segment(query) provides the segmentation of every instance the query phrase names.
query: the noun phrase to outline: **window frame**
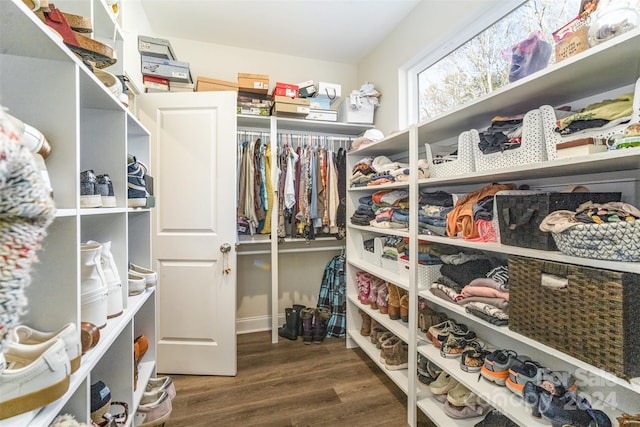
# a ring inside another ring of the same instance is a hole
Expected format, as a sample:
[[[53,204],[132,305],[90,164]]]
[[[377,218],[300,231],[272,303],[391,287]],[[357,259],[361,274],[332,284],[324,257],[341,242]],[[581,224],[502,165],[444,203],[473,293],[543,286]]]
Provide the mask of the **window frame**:
[[[493,6],[487,8],[480,16],[472,16],[460,23],[449,32],[433,42],[423,51],[399,69],[399,90],[401,95],[399,101],[399,114],[398,121],[401,128],[406,128],[413,124],[418,124],[419,114],[418,74],[440,60],[489,27],[513,11],[527,2],[527,0],[508,0],[503,2],[499,2]]]

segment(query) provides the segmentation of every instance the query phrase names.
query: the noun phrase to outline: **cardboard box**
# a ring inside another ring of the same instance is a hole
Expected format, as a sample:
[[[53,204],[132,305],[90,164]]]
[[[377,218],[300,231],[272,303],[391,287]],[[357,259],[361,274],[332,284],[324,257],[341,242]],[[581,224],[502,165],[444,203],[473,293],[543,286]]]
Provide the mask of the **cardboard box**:
[[[331,101],[329,98],[325,97],[310,97],[312,98],[308,98],[310,102],[310,107],[311,109],[322,110],[329,110],[331,105]]]
[[[559,62],[585,50],[589,47],[587,40],[587,21],[578,16],[568,23],[553,33],[553,37],[556,42],[555,53],[556,62]]]
[[[298,97],[298,86],[292,84],[277,82],[275,85],[272,95],[273,97],[278,96],[290,97],[294,98]]]
[[[177,60],[170,43],[168,40],[139,35],[138,38],[138,50],[141,55],[157,57],[172,60]]]
[[[156,57],[142,56],[141,59],[141,71],[143,75],[148,75],[165,78],[171,81],[186,83],[192,83],[192,80],[188,62],[174,61]]]
[[[317,89],[315,85],[313,80],[308,81],[304,82],[298,84],[298,96],[301,97],[312,97],[316,92],[317,94]]]
[[[199,76],[197,79],[196,87],[196,91],[238,91],[238,86],[236,82],[232,82],[220,80]]]
[[[269,76],[267,75],[244,73],[238,73],[238,86],[239,90],[247,92],[267,94],[269,90]]]
[[[309,104],[309,100],[305,98],[294,98],[279,96],[274,96],[274,103],[272,109],[272,115],[278,115],[282,114],[286,115],[288,114],[299,115],[308,115],[310,112]]]
[[[269,94],[260,94],[248,92],[244,92],[239,89],[237,98],[238,102],[254,102],[252,103],[268,102],[270,107],[272,98]]]
[[[157,77],[149,75],[143,75],[143,84],[145,88],[150,89],[148,88],[167,91],[169,90],[169,80],[165,78]]]
[[[262,103],[254,104],[256,103],[237,103],[237,114],[251,115],[264,116],[269,116],[271,113],[271,103],[266,104]]]
[[[374,118],[374,105],[366,102],[361,104],[358,108],[351,106],[351,105],[346,98],[340,105],[338,109],[338,120],[345,123],[368,124],[373,124]]]
[[[304,119],[311,120],[324,121],[337,122],[337,111],[333,110],[319,109],[310,109],[310,113]]]

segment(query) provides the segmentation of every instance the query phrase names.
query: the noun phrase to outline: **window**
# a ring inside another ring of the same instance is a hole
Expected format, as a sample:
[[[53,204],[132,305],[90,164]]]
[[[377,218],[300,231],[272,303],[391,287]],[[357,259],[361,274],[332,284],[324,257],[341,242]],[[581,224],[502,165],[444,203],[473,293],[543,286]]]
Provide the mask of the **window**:
[[[510,48],[538,30],[541,38],[554,46],[552,33],[578,15],[580,7],[580,0],[529,0],[514,7],[512,2],[510,8],[503,8],[502,18],[497,21],[488,21],[486,16],[479,33],[472,34],[466,33],[467,38],[453,49],[433,51],[409,71],[407,77],[409,82],[416,82],[408,85],[410,103],[410,121],[420,122],[437,116],[491,92],[509,83],[509,74],[511,66]],[[553,51],[549,63],[554,63]]]

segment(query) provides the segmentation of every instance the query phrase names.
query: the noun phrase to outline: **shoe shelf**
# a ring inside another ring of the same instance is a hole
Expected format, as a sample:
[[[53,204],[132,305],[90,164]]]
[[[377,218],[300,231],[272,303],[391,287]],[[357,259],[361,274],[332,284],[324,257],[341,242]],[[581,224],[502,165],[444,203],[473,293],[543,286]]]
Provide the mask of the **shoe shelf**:
[[[548,251],[532,249],[514,246],[493,242],[475,242],[462,239],[427,235],[419,235],[418,240],[430,241],[436,243],[441,243],[466,248],[503,254],[521,256],[571,264],[624,272],[640,273],[640,263],[634,263],[618,261],[609,261],[578,257],[565,255],[558,251]]]
[[[473,373],[460,370],[460,358],[445,358],[441,356],[438,348],[431,344],[418,345],[418,352],[430,360],[492,406],[499,410],[513,421],[523,426],[550,425],[545,421],[531,416],[531,409],[524,401],[522,397],[515,394],[505,387],[497,385],[483,378],[479,372]],[[621,411],[615,410],[608,406],[606,407],[594,399],[589,399],[593,408],[605,411],[612,421],[622,415]],[[578,388],[579,395],[582,389]]]
[[[380,350],[371,342],[369,337],[360,335],[359,330],[354,330],[348,327],[347,332],[348,337],[352,340],[366,353],[369,358],[373,360],[384,373],[406,394],[408,393],[408,386],[409,382],[408,377],[409,373],[409,369],[391,370],[387,369],[384,363],[380,361]],[[410,371],[413,375],[413,370]]]
[[[511,330],[506,326],[499,326],[488,323],[477,317],[470,314],[465,311],[464,307],[450,302],[435,296],[428,291],[422,291],[418,294],[427,300],[436,310],[443,309],[449,313],[453,313],[466,324],[470,322],[482,328],[486,331],[484,335],[491,335],[493,338],[497,336],[502,336],[510,338],[514,342],[520,344],[523,350],[517,353],[528,354],[533,348],[537,352],[544,354],[550,366],[556,365],[561,363],[569,365],[568,368],[578,369],[582,372],[590,374],[595,378],[600,378],[608,384],[615,385],[632,391],[636,393],[640,393],[640,378],[635,378],[628,381],[562,352]],[[475,330],[473,326],[471,330]]]
[[[384,190],[391,189],[404,188],[408,190],[409,186],[408,182],[392,182],[394,183],[383,184],[372,186],[359,186],[349,187],[347,191],[354,192],[366,191],[372,193]]]
[[[108,320],[101,330],[99,343],[82,356],[80,368],[70,377],[70,387],[62,397],[35,411],[0,421],[0,426],[47,426],[59,413],[69,412],[85,423],[90,413],[89,391],[91,384],[99,379],[108,380],[114,399],[128,402],[130,411],[137,407],[145,381],[155,373],[156,305],[155,289],[149,289],[139,295],[128,297],[127,280],[128,261],[143,265],[151,265],[150,225],[150,209],[128,209],[126,162],[129,151],[149,166],[150,157],[149,132],[34,13],[20,0],[0,1],[0,64],[2,104],[13,115],[41,131],[51,143],[52,149],[46,163],[54,194],[56,217],[48,230],[32,272],[32,284],[24,290],[28,301],[28,312],[19,319],[24,324],[47,332],[69,322],[81,325],[81,268],[80,243],[89,240],[112,243],[111,250],[122,284],[123,314]],[[105,70],[115,74],[122,74],[124,54],[122,30],[104,0],[77,1],[61,0],[55,4],[62,11],[91,17],[94,31],[91,36],[115,48],[118,62]],[[80,172],[88,169],[111,176],[115,191],[116,208],[80,209]],[[138,390],[133,390],[133,338],[144,333],[152,343],[142,363]],[[130,413],[131,426],[134,413]]]
[[[391,229],[379,228],[368,226],[362,226],[358,225],[348,224],[346,229],[350,229],[363,231],[370,232],[378,234],[383,234],[394,235],[402,237],[409,237],[409,231],[406,229]]]
[[[385,327],[388,330],[406,343],[409,342],[409,333],[407,324],[401,320],[393,320],[386,314],[382,314],[377,310],[371,309],[369,305],[366,305],[359,302],[356,295],[347,295],[348,299],[354,308],[360,309],[378,323]],[[353,318],[359,317],[359,313],[355,313]]]

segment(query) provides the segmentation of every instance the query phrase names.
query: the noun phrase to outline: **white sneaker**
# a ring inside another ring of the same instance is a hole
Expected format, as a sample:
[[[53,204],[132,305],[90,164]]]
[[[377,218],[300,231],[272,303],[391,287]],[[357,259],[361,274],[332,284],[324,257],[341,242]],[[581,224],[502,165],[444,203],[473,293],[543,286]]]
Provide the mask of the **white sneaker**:
[[[146,279],[142,276],[133,272],[129,271],[128,274],[128,295],[131,296],[141,294],[145,290],[146,286]]]
[[[150,378],[147,384],[144,394],[148,396],[149,395],[157,393],[159,391],[164,391],[168,394],[169,398],[173,400],[176,394],[174,385],[171,377],[164,377]]]
[[[79,368],[81,360],[81,344],[80,335],[74,323],[68,323],[57,331],[49,332],[45,332],[37,330],[25,325],[19,325],[15,327],[11,333],[10,338],[14,343],[25,345],[33,345],[42,343],[59,338],[63,340],[65,346],[65,350],[70,361],[71,373],[73,373]]]
[[[146,287],[151,287],[156,285],[157,281],[157,273],[152,270],[130,263],[129,267],[129,271],[145,278],[146,282]]]
[[[151,427],[162,426],[170,417],[172,410],[171,400],[166,392],[159,391],[153,394],[147,394],[143,393],[139,406],[135,415],[134,424],[135,427]]]
[[[42,407],[56,400],[66,393],[69,387],[71,371],[70,362],[65,350],[63,339],[56,339],[39,344],[29,345],[14,344],[9,340],[5,354],[0,353],[0,420]]]
[[[101,245],[100,259],[102,271],[107,288],[108,295],[107,302],[107,318],[113,318],[119,316],[123,312],[122,289],[122,285],[115,261],[111,252],[111,241],[101,243],[94,241],[87,241],[88,245]]]

